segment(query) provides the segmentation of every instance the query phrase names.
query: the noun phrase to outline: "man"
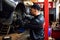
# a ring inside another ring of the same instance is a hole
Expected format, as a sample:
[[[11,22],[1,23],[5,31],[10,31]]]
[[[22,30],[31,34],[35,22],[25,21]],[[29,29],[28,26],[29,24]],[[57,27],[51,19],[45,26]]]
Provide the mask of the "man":
[[[24,25],[30,29],[30,36],[31,40],[44,40],[44,33],[43,28],[44,18],[42,14],[40,12],[40,6],[36,4],[35,3],[32,7],[31,5],[30,14],[35,17],[29,20],[30,22],[28,24]]]

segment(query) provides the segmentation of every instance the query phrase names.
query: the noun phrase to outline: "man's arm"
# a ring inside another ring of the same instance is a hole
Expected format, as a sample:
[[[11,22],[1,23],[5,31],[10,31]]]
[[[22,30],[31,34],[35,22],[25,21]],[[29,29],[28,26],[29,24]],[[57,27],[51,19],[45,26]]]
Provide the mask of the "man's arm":
[[[41,17],[34,20],[31,20],[30,23],[26,24],[25,27],[28,28],[34,29],[41,28],[43,27],[44,19],[44,17],[42,15]]]

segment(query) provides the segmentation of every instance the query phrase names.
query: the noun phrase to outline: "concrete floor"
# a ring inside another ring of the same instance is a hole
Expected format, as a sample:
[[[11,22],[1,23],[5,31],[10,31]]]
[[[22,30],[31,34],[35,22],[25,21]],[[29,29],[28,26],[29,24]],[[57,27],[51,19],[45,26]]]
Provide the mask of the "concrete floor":
[[[23,33],[17,34],[17,33],[6,35],[5,34],[5,38],[6,36],[10,36],[12,40],[27,40],[27,37],[29,37],[29,33],[26,31]],[[2,40],[3,36],[0,36],[0,40]]]
[[[6,35],[4,36],[7,37],[11,37],[11,40],[28,40],[27,37],[29,37],[29,33],[26,31],[23,33],[17,34],[17,33]],[[52,38],[50,37],[48,37],[48,40],[52,40]],[[2,40],[3,36],[0,36],[0,40]],[[53,40],[55,40],[54,38]],[[29,38],[29,40],[30,40],[30,39]]]

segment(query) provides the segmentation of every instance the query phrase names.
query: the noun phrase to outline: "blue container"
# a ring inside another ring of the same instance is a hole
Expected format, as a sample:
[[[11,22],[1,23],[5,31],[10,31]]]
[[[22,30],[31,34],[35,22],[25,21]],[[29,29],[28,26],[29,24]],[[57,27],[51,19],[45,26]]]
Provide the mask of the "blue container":
[[[52,28],[48,28],[48,36],[51,36]]]
[[[17,29],[20,31],[18,32],[22,32],[21,33],[25,31],[25,30],[26,29],[22,28]]]

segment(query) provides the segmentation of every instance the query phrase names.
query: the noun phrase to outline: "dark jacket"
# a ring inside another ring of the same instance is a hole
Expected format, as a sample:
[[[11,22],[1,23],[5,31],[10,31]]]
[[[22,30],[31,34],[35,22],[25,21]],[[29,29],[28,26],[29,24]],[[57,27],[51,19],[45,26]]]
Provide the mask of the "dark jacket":
[[[30,28],[30,36],[32,40],[40,40],[44,37],[43,32],[43,28],[44,18],[42,14],[41,14],[37,16],[36,16],[29,21],[31,22],[25,25],[27,28]]]

